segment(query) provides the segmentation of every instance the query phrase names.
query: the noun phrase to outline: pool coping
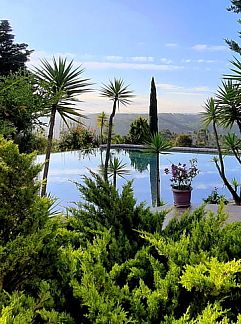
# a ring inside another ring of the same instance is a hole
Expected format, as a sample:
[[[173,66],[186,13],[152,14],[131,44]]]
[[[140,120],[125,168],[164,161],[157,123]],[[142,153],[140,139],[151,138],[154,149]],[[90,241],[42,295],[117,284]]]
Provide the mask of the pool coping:
[[[218,150],[214,148],[205,148],[187,147],[173,147],[166,151],[171,152],[183,152],[190,153],[194,152],[199,153],[218,153]],[[147,148],[147,146],[145,145],[131,144],[111,144],[111,149],[120,149],[139,150],[146,150]],[[105,149],[107,145],[106,144],[102,144],[101,146],[100,144],[100,149]]]

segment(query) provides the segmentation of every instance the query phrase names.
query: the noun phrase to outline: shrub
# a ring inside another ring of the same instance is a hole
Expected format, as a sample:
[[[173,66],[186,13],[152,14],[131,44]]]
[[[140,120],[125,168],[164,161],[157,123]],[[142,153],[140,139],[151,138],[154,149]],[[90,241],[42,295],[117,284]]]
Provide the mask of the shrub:
[[[192,145],[192,137],[190,135],[184,134],[179,134],[176,138],[175,142],[175,146],[184,147],[191,147]]]
[[[59,146],[60,151],[75,150],[86,148],[96,147],[98,143],[97,142],[96,138],[95,133],[94,131],[87,128],[79,125],[79,126],[72,128],[71,128],[67,131],[63,132],[60,137]]]

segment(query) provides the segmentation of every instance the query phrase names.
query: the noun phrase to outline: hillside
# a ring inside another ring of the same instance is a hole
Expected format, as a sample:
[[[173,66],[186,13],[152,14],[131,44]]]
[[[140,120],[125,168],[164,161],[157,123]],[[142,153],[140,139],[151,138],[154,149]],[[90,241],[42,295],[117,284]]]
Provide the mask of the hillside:
[[[191,133],[203,127],[201,120],[201,115],[199,114],[162,113],[161,113],[158,116],[159,131],[164,129],[168,129],[172,132],[177,133]],[[141,116],[148,119],[148,114],[131,114],[117,113],[114,119],[114,132],[123,136],[128,133],[129,127],[132,121]],[[89,114],[82,121],[86,126],[94,129],[98,129],[96,124],[97,116],[99,114]],[[58,138],[61,131],[66,128],[62,120],[60,123],[59,115],[56,120],[56,126],[54,130],[54,137]],[[228,132],[228,130],[219,129],[219,134],[224,134]],[[235,126],[232,131],[239,135],[239,129]],[[209,129],[212,133],[212,128],[210,125]]]
[[[179,133],[185,133],[192,132],[202,127],[200,121],[200,115],[196,114],[180,114],[164,113],[160,113],[158,117],[159,130],[168,129],[172,132]],[[114,122],[114,126],[115,132],[125,136],[128,133],[129,127],[132,121],[136,119],[137,117],[141,116],[145,118],[149,118],[147,114],[130,114],[118,113],[115,117]],[[92,128],[96,128],[96,124],[97,114],[93,114],[86,116],[89,118],[84,121],[86,125]]]

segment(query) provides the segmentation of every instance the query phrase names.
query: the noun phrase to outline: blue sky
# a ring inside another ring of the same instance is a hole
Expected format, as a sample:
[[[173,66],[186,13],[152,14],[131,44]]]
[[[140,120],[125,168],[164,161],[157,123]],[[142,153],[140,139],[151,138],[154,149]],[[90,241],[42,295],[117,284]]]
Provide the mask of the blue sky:
[[[225,38],[238,39],[238,15],[229,12],[225,9],[230,5],[230,0],[174,0],[170,1],[158,0],[47,0],[36,1],[30,0],[0,0],[1,8],[1,19],[8,19],[15,35],[15,41],[27,43],[35,51],[31,56],[30,66],[39,64],[39,58],[45,58],[50,59],[54,55],[66,56],[70,59],[74,59],[75,64],[81,64],[85,69],[85,77],[89,77],[95,83],[94,87],[96,91],[82,97],[84,102],[79,105],[86,113],[103,111],[110,112],[111,104],[104,99],[99,97],[98,90],[102,82],[106,83],[114,77],[122,77],[134,92],[136,96],[131,106],[121,108],[120,112],[148,112],[150,86],[151,76],[155,77],[158,95],[158,112],[178,112],[195,113],[203,110],[203,105],[206,99],[214,94],[221,81],[222,75],[227,73],[234,53],[230,51],[224,41]]]

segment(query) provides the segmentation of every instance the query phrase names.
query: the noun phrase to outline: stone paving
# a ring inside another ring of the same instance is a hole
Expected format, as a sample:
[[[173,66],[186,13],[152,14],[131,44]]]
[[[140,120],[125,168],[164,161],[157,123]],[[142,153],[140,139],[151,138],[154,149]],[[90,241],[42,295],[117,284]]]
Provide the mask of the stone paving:
[[[167,214],[163,224],[164,229],[172,218],[176,217],[180,218],[184,212],[188,210],[191,212],[193,211],[201,205],[191,205],[190,207],[186,208],[177,208],[171,205],[166,205],[164,206],[151,208],[152,212],[153,211],[170,210]],[[230,203],[224,207],[225,212],[228,214],[227,223],[231,223],[237,221],[241,221],[241,206],[237,206],[237,205]],[[217,212],[218,205],[214,204],[207,204],[206,203],[205,208],[206,211],[210,211]]]

